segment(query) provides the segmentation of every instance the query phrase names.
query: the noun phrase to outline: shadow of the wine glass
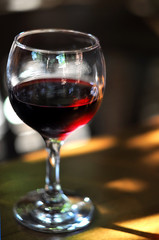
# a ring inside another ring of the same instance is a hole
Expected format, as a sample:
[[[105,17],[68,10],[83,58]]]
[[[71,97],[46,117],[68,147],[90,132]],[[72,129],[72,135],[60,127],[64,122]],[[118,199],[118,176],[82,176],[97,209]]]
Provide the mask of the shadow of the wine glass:
[[[111,224],[105,227],[107,228],[118,231],[126,233],[129,233],[134,235],[143,237],[149,239],[156,240],[154,239],[158,240],[159,238],[159,234],[152,233],[138,230],[134,229],[121,226],[120,226],[116,224]]]

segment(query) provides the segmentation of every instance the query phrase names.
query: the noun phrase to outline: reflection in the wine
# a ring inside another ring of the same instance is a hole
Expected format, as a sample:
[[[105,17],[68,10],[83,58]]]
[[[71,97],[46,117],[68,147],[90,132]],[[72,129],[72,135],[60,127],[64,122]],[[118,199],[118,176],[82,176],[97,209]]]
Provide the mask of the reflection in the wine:
[[[3,108],[4,114],[9,123],[13,125],[10,126],[15,125],[19,125],[23,124],[22,120],[19,118],[13,109],[10,103],[9,97],[7,97],[4,102]]]
[[[4,158],[7,150],[6,151],[6,146],[3,140],[3,138],[5,135],[7,131],[7,126],[5,117],[3,111],[3,103],[1,99],[1,95],[0,97],[0,161]]]
[[[12,132],[15,136],[15,139],[13,143],[14,147],[15,150],[17,154],[21,154],[37,150],[45,146],[39,134],[36,132],[31,128],[25,124],[23,122],[17,115],[13,109],[10,103],[9,97],[7,97],[4,102],[3,109],[4,115],[6,118],[8,122],[8,124]]]
[[[1,115],[0,120],[0,140],[1,140],[6,131],[6,124],[5,117],[3,111],[3,102],[1,100],[1,96],[0,99],[0,117]]]
[[[43,141],[40,135],[35,131],[23,122],[17,115],[13,109],[10,103],[9,97],[7,97],[4,102],[3,106],[0,110],[3,110],[4,113],[1,118],[0,127],[2,129],[0,137],[4,132],[5,134],[5,117],[7,121],[12,132],[15,136],[15,139],[13,144],[16,152],[18,153],[16,154],[24,154],[32,152],[29,156],[33,156],[33,159],[29,157],[30,160],[33,160],[37,153],[34,153],[34,152],[38,150],[40,154],[39,159],[44,158],[46,158],[46,152],[43,150],[39,150],[45,147],[45,146]],[[91,132],[90,128],[87,124],[86,126],[80,128],[76,130],[67,137],[65,141],[64,150],[64,152],[66,148],[66,152],[70,150],[71,150],[72,155],[73,154],[72,150],[75,149],[75,151],[81,147],[85,146],[87,143],[91,138]],[[28,159],[28,155],[27,155],[25,155],[27,160]]]

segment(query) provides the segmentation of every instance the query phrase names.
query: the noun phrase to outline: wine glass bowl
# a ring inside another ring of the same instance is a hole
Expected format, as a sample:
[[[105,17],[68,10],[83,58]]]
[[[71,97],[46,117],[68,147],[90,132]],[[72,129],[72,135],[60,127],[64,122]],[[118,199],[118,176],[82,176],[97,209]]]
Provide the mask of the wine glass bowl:
[[[65,194],[60,185],[60,148],[67,136],[76,129],[88,123],[93,117],[99,108],[103,97],[105,85],[105,62],[98,38],[90,34],[70,30],[56,29],[40,29],[21,33],[15,37],[9,54],[7,66],[7,79],[9,96],[12,106],[19,117],[28,125],[38,132],[44,139],[48,153],[48,158],[46,164],[46,171],[45,186],[43,189],[32,191],[18,201],[14,208],[14,214],[17,220],[22,224],[34,230],[45,232],[67,232],[76,230],[85,227],[91,222],[93,215],[94,207],[91,200],[87,197]]]

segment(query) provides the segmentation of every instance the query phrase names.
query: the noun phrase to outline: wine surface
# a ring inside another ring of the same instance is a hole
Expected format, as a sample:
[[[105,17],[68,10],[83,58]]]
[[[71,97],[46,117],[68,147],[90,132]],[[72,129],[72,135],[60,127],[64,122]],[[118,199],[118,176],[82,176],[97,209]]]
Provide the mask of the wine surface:
[[[98,88],[95,84],[91,84],[87,82],[80,80],[66,79],[56,78],[58,79],[50,78],[45,78],[41,79],[37,79],[21,83],[10,89],[10,100],[13,107],[18,116],[28,125],[40,133],[43,137],[48,138],[53,138],[64,139],[69,133],[73,131],[77,128],[89,122],[95,114],[99,107],[101,100],[99,96]]]

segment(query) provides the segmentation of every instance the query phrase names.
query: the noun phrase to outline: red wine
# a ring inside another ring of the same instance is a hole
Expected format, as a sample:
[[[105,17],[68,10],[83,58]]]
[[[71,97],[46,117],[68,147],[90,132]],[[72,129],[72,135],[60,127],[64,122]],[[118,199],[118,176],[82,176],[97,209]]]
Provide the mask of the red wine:
[[[60,79],[45,78],[41,79],[37,79],[21,83],[17,85],[10,90],[10,100],[13,107],[18,116],[28,125],[40,133],[43,137],[48,138],[53,138],[64,139],[67,135],[69,133],[81,126],[84,125],[90,121],[96,112],[99,107],[101,100],[97,86],[84,81],[68,79]]]

